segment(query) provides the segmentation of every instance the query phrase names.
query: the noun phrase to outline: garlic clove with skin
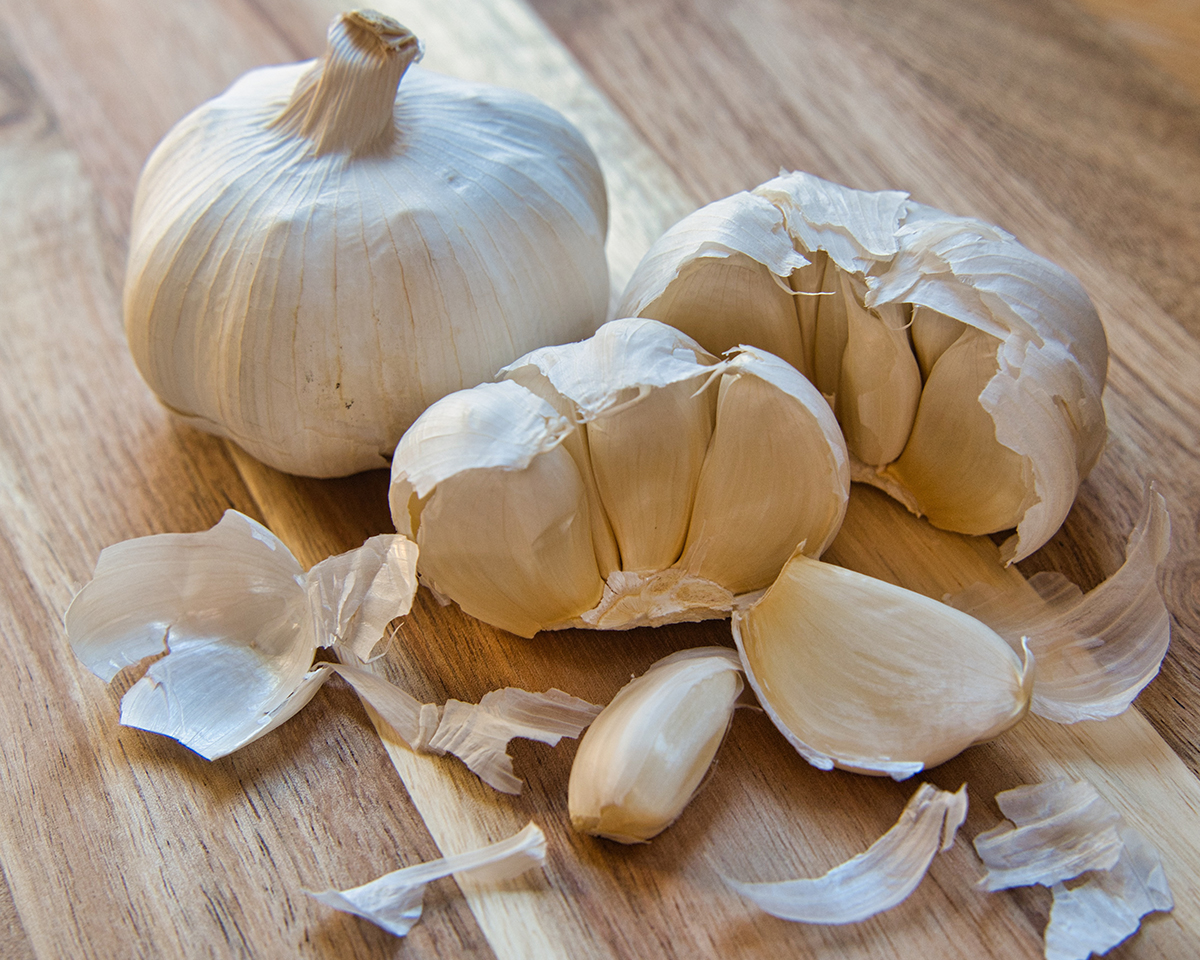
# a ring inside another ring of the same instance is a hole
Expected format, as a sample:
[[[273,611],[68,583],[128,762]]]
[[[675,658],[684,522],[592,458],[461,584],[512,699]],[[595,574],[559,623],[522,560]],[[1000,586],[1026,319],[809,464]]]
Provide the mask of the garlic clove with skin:
[[[601,170],[589,146],[561,115],[527,95],[431,74],[415,65],[421,47],[412,33],[383,14],[345,13],[330,28],[328,49],[318,61],[255,70],[181,120],[152,153],[138,182],[123,299],[127,339],[139,372],[163,403],[194,426],[230,439],[276,469],[315,476],[338,476],[385,465],[401,434],[432,401],[490,378],[500,366],[541,345],[586,337],[604,320],[610,295],[603,246],[608,213]]]
[[[642,675],[623,687],[592,723],[582,739],[571,770],[568,788],[568,808],[572,826],[580,832],[626,843],[646,842],[675,822],[699,788],[730,725],[735,703],[743,688],[736,652],[724,647],[687,649],[656,662]]]
[[[1032,659],[1027,655],[1024,664],[1006,642],[986,625],[954,609],[910,591],[797,553],[784,567],[778,579],[758,601],[733,615],[733,631],[748,679],[768,715],[798,751],[814,766],[904,778],[947,760],[974,743],[993,738],[1020,720],[1029,708],[1033,679]]]

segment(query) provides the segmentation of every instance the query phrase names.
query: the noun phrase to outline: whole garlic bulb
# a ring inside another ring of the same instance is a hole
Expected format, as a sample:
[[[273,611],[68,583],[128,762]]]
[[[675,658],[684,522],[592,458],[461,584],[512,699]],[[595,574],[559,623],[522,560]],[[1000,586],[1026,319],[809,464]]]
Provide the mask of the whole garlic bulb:
[[[498,367],[535,347],[587,337],[604,319],[610,294],[603,249],[608,214],[602,175],[590,147],[561,115],[527,95],[430,74],[414,66],[421,48],[412,33],[383,15],[367,11],[342,14],[330,28],[328,49],[319,61],[254,70],[179,122],[152,153],[138,183],[124,296],[126,334],[139,371],[164,404],[201,429],[229,437],[262,461],[288,472],[329,477],[384,466],[401,434],[431,402],[452,391],[489,379]]]
[[[808,376],[834,406],[852,457],[854,478],[880,487],[938,526],[974,535],[1017,528],[1004,550],[1007,560],[1022,559],[1049,539],[1064,521],[1082,479],[1100,456],[1107,435],[1101,397],[1108,359],[1105,333],[1090,301],[1075,277],[1032,253],[1000,228],[918,204],[901,192],[864,193],[798,171],[711,204],[680,221],[653,245],[631,279],[618,309],[623,315],[652,317],[675,326],[715,353],[748,342],[781,356]]]
[[[501,371],[506,379],[453,394],[432,405],[403,436],[393,456],[390,501],[394,523],[420,546],[419,573],[423,582],[473,616],[522,636],[569,626],[615,629],[728,616],[735,596],[767,588],[800,543],[814,557],[824,551],[841,526],[850,488],[845,442],[824,399],[793,367],[751,347],[720,363],[689,338],[654,320],[628,319],[607,323],[588,341],[537,350]]]

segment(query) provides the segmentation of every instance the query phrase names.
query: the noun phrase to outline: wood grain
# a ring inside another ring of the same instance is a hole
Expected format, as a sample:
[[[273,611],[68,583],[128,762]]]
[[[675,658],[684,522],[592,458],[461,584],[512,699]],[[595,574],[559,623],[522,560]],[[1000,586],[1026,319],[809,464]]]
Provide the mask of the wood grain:
[[[316,54],[335,4],[327,0],[195,0],[185,6],[142,0],[11,0],[0,8],[0,357],[0,640],[17,688],[0,706],[0,749],[11,812],[0,820],[0,857],[9,896],[0,898],[0,952],[6,957],[462,956],[505,957],[1037,957],[1049,905],[1045,890],[985,896],[971,886],[980,866],[966,842],[937,859],[926,882],[901,907],[854,927],[812,928],[766,918],[721,886],[719,872],[754,880],[820,872],[862,849],[892,823],[915,785],[817,771],[805,765],[759,713],[741,710],[709,782],[678,824],[647,846],[628,848],[575,835],[565,821],[565,787],[574,745],[514,744],[521,797],[493,795],[450,758],[417,757],[374,728],[345,687],[334,681],[291,723],[231,758],[207,765],[173,743],[114,725],[127,676],[109,688],[76,666],[60,632],[63,611],[105,544],[150,532],[205,528],[230,505],[266,521],[307,565],[388,529],[383,471],[331,482],[284,477],[223,443],[172,423],[139,382],[123,346],[118,299],[133,186],[144,155],[181,114],[252,66]],[[393,0],[383,5],[426,39],[428,67],[528,89],[562,108],[595,143],[613,196],[609,253],[618,287],[652,238],[693,206],[796,166],[863,187],[901,186],[925,201],[997,221],[1079,274],[1101,308],[1112,342],[1111,445],[1058,538],[1023,567],[1062,569],[1090,586],[1116,567],[1148,474],[1159,475],[1175,517],[1175,545],[1163,583],[1175,620],[1175,645],[1164,672],[1140,700],[1146,713],[1068,729],[1033,720],[929,773],[940,787],[971,786],[966,839],[996,823],[995,791],[1064,772],[1089,778],[1164,850],[1179,907],[1152,919],[1119,956],[1179,958],[1200,945],[1197,713],[1200,702],[1200,503],[1197,272],[1200,254],[1197,102],[1081,11],[1063,3],[815,0],[533,0],[543,24],[518,0]],[[602,636],[569,631],[522,642],[421,595],[383,669],[423,700],[474,699],[496,686],[558,687],[601,703],[658,657],[689,645],[729,642],[727,625],[710,623]],[[548,832],[549,868],[490,890],[446,880],[427,896],[426,916],[402,945],[366,924],[311,903],[301,889],[358,883],[394,867],[506,835],[533,818]],[[870,491],[858,491],[835,558],[936,595],[971,578],[1002,577],[991,541],[940,536]]]

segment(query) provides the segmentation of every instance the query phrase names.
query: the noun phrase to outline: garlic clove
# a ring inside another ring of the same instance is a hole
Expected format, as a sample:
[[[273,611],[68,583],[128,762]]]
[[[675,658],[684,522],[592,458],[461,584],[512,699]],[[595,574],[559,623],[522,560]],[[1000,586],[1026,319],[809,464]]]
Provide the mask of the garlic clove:
[[[910,437],[899,458],[884,470],[885,476],[898,482],[912,497],[918,511],[938,527],[968,534],[981,534],[1016,527],[1029,508],[1034,486],[1030,461],[997,441],[995,422],[977,400],[998,370],[996,356],[1001,341],[976,329],[967,327],[955,342],[944,351],[933,366],[922,393]]]
[[[836,535],[845,514],[849,493],[849,470],[846,449],[834,416],[816,389],[788,363],[761,351],[745,348],[724,366],[718,393],[716,425],[701,472],[686,545],[679,567],[698,577],[720,584],[736,595],[762,589],[772,582],[800,543],[807,555],[819,556]]]
[[[737,656],[729,648],[711,647],[681,651],[655,663],[642,675],[623,687],[592,723],[581,742],[572,767],[568,788],[568,807],[572,825],[577,831],[626,843],[646,842],[675,822],[698,789],[728,729],[736,700],[743,688]]]
[[[935,364],[940,357],[962,334],[967,328],[962,322],[932,309],[919,305],[912,307],[911,337],[914,351],[917,358],[923,382],[927,381]]]
[[[763,597],[746,609],[734,612],[733,630],[747,676],[764,709],[797,750],[813,765],[903,778],[947,760],[973,744],[994,737],[1016,723],[1028,709],[1033,673],[1029,659],[1024,665],[1008,644],[988,627],[950,607],[898,587],[797,553]]]
[[[503,381],[450,395],[431,407],[401,441],[394,457],[390,496],[394,521],[414,536],[420,549],[420,575],[433,589],[456,600],[466,613],[527,638],[547,624],[575,618],[596,604],[604,591],[592,543],[587,492],[574,459],[560,444],[572,427],[550,405],[516,383]]]
[[[768,913],[781,919],[818,924],[842,924],[858,922],[897,905],[912,893],[924,877],[935,854],[950,848],[967,812],[966,784],[953,794],[923,783],[907,804],[896,824],[866,850],[818,878],[771,882],[749,883],[723,878],[726,884]]]

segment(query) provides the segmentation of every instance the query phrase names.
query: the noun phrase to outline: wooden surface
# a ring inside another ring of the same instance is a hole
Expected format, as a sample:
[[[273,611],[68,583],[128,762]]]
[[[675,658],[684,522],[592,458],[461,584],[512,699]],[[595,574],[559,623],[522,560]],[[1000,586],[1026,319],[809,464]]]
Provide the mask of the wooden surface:
[[[0,25],[0,640],[11,688],[0,704],[5,811],[0,818],[0,957],[38,957],[1037,957],[1050,898],[1041,890],[983,896],[970,885],[981,869],[968,842],[937,858],[926,883],[901,907],[860,925],[825,930],[762,916],[722,888],[718,871],[753,880],[817,874],[863,848],[892,823],[915,786],[808,768],[758,712],[740,711],[709,783],[678,824],[651,844],[631,849],[574,835],[565,822],[565,787],[574,745],[514,744],[522,797],[495,796],[452,760],[421,757],[380,738],[354,697],[335,681],[287,726],[229,758],[208,764],[171,741],[116,726],[120,698],[137,673],[106,686],[76,664],[62,636],[62,615],[104,546],[132,536],[207,528],[231,505],[267,522],[307,565],[389,529],[383,472],[337,481],[296,480],[272,472],[225,444],[175,424],[143,387],[125,351],[118,306],[133,184],[147,152],[179,116],[253,66],[315,55],[336,5],[327,0],[2,0]],[[964,840],[997,822],[993,794],[1018,783],[1064,773],[1086,776],[1163,850],[1178,909],[1155,918],[1114,956],[1184,958],[1200,947],[1200,587],[1200,97],[1190,76],[1141,52],[1156,29],[1195,53],[1196,6],[994,0],[531,0],[391,0],[380,4],[426,39],[427,67],[533,90],[571,115],[604,160],[613,207],[609,254],[619,282],[657,233],[697,204],[756,184],[786,165],[866,188],[905,188],[921,201],[995,221],[1079,275],[1101,309],[1113,351],[1107,397],[1112,440],[1061,533],[1022,570],[1059,569],[1090,587],[1116,566],[1147,476],[1158,477],[1174,517],[1174,545],[1162,580],[1175,632],[1162,674],[1122,719],[1066,729],[1034,720],[928,774],[943,788],[968,781],[972,804]],[[474,699],[496,686],[557,687],[599,702],[669,650],[729,640],[722,623],[605,636],[570,632],[522,641],[481,626],[423,593],[387,663],[392,676],[424,700]],[[427,894],[425,917],[404,942],[307,899],[302,889],[341,886],[511,832],[533,817],[550,838],[548,870],[489,890],[442,881]],[[937,535],[859,490],[836,559],[933,593],[973,577],[997,577],[992,544]]]

